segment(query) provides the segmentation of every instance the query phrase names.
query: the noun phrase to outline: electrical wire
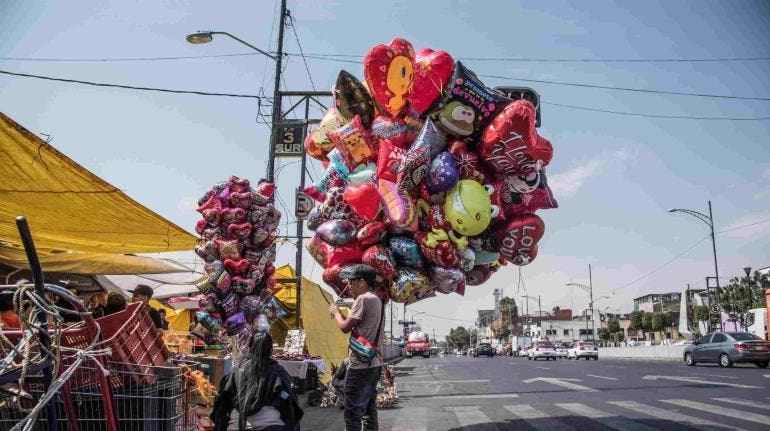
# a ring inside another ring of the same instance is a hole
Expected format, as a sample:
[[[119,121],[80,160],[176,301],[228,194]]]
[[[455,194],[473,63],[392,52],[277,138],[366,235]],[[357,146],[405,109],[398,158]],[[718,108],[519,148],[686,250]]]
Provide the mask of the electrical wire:
[[[295,19],[290,14],[288,25],[292,30],[305,67],[306,71],[312,87],[313,91],[316,91],[316,87],[313,80],[310,70],[299,39],[296,29],[295,23]]]
[[[545,101],[541,99],[542,104],[566,108],[595,112],[605,113],[618,115],[642,117],[650,118],[669,119],[703,120],[718,121],[762,121],[770,119],[770,117],[708,117],[692,116],[670,115],[664,115],[641,113],[628,112],[611,110],[564,104]]]
[[[445,320],[462,322],[475,323],[475,321],[471,320],[452,318],[450,317],[431,314],[423,311],[413,309],[409,309],[414,312],[416,313],[414,314],[420,313],[420,314],[436,318]]]
[[[770,218],[763,220],[743,225],[731,228],[725,229],[714,233],[716,234],[720,234],[733,231],[738,230],[757,225],[765,223],[770,222]]]
[[[134,86],[130,85],[115,84],[62,78],[22,73],[0,70],[0,74],[53,81],[80,84],[101,87],[119,88],[123,89],[160,92],[182,94],[187,94],[207,96],[216,96],[227,97],[260,99],[259,96],[253,95],[226,93],[219,93],[190,90],[179,90],[159,88]]]

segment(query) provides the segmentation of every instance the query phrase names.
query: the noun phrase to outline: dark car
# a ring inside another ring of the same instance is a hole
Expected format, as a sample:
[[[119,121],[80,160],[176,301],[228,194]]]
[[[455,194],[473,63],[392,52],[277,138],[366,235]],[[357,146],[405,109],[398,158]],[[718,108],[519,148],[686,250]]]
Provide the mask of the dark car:
[[[485,356],[490,357],[494,357],[495,355],[495,351],[492,347],[491,344],[486,343],[482,343],[477,346],[477,347],[474,354],[474,357]]]
[[[748,332],[715,332],[702,337],[686,347],[684,354],[684,360],[687,365],[693,366],[697,363],[717,363],[722,367],[730,367],[735,363],[753,363],[761,368],[767,368],[770,363],[770,342]]]

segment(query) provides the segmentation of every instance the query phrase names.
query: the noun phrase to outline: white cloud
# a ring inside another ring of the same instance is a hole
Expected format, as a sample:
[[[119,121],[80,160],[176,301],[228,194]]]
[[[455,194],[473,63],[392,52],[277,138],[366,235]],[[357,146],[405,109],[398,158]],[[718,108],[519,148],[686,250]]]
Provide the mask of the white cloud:
[[[764,190],[757,193],[753,195],[753,200],[759,200],[764,198],[768,196],[770,196],[770,188],[766,189],[768,190]]]
[[[765,212],[759,213],[748,214],[734,221],[718,230],[724,231],[724,236],[732,238],[755,238],[770,233],[770,212]]]
[[[770,166],[763,171],[762,176],[764,178],[770,180]]]
[[[578,189],[590,178],[595,176],[601,173],[607,161],[603,159],[595,159],[571,169],[563,173],[552,175],[549,180],[549,184],[555,195],[561,197],[567,197],[572,196],[577,193]]]
[[[622,148],[612,152],[612,156],[619,160],[624,161],[632,161],[637,158],[639,153],[638,149],[630,150],[626,148]]]

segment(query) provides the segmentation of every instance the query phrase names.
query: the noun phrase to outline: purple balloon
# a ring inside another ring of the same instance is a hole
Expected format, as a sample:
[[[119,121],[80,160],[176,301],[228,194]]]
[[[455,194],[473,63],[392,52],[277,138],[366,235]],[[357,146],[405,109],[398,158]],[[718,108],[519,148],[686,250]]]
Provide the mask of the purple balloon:
[[[431,162],[426,183],[428,191],[432,193],[436,193],[445,192],[451,189],[459,179],[459,174],[456,167],[456,163],[454,157],[450,152],[442,152]]]
[[[430,269],[431,279],[431,286],[444,293],[451,293],[456,291],[459,284],[465,280],[465,276],[462,270],[458,268],[450,267],[434,266]]]
[[[243,312],[239,312],[231,316],[227,319],[225,323],[227,330],[228,335],[232,336],[236,334],[240,328],[241,328],[246,324],[246,320],[245,316]]]
[[[330,220],[317,227],[316,232],[320,238],[330,245],[339,246],[347,244],[355,240],[356,238],[357,229],[353,223],[347,220]]]

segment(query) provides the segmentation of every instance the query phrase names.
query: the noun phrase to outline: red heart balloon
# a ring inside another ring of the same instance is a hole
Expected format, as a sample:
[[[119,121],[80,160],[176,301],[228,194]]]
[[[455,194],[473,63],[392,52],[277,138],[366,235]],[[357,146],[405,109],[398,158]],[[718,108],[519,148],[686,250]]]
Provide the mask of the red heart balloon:
[[[243,259],[237,260],[229,259],[225,259],[224,264],[230,274],[235,275],[241,275],[245,273],[249,268],[250,263],[247,259]]]
[[[523,214],[510,219],[505,223],[499,226],[493,236],[496,245],[498,246],[501,257],[507,261],[519,266],[523,266],[534,260],[537,255],[537,242],[543,237],[545,226],[541,218],[534,214]]]
[[[369,221],[375,220],[380,211],[380,198],[376,186],[372,183],[365,183],[360,185],[349,185],[344,192],[344,197],[345,201],[353,210],[357,215]]]
[[[395,117],[399,115],[405,106],[410,94],[410,90],[413,74],[415,55],[412,45],[407,41],[401,38],[394,38],[388,46],[381,44],[373,47],[367,54],[364,60],[364,73],[368,88],[375,101],[379,106],[381,112],[386,112],[391,116]]]
[[[428,47],[417,52],[414,67],[414,77],[412,82],[411,97],[411,105],[417,113],[422,114],[428,111],[442,93],[452,74],[454,67],[454,61],[452,57],[444,51],[434,51]]]
[[[244,238],[248,238],[252,231],[252,224],[249,222],[245,222],[240,224],[232,224],[228,225],[227,230],[230,235],[243,239]]]
[[[436,265],[444,267],[459,267],[460,263],[460,255],[454,244],[448,240],[437,240],[434,245],[430,245],[430,241],[428,241],[428,233],[420,231],[415,234],[415,238],[419,245],[423,255],[427,260]]]
[[[362,259],[362,263],[370,266],[380,275],[385,278],[392,278],[396,276],[397,272],[395,258],[391,250],[383,245],[373,245],[364,252]]]
[[[367,224],[358,230],[357,237],[358,243],[361,248],[365,249],[380,242],[387,231],[388,224],[380,221],[375,221]]]
[[[395,183],[397,181],[397,177],[400,166],[404,159],[406,154],[406,150],[395,146],[388,140],[382,140],[379,145],[379,149],[377,167],[377,178],[387,180]]]
[[[534,105],[527,100],[516,100],[505,107],[503,111],[496,117],[485,131],[479,144],[479,154],[484,162],[496,176],[503,177],[508,175],[523,174],[540,169],[543,165],[543,161],[538,162],[535,158],[534,152],[537,145],[537,135],[535,127],[536,113]]]
[[[350,263],[361,263],[362,251],[355,242],[342,246],[329,246],[327,253],[327,263],[329,267],[332,267]]]

